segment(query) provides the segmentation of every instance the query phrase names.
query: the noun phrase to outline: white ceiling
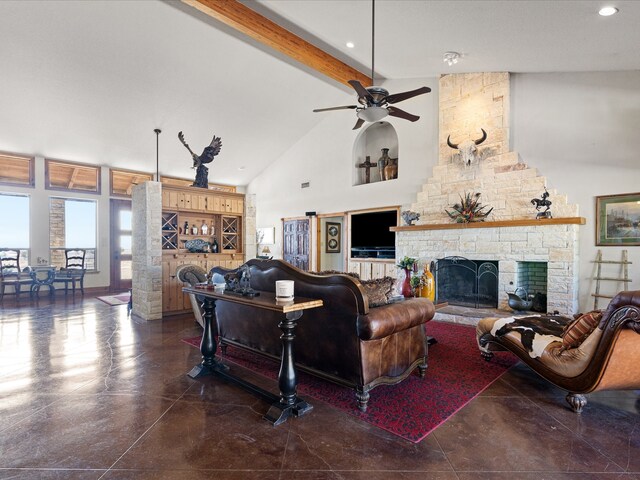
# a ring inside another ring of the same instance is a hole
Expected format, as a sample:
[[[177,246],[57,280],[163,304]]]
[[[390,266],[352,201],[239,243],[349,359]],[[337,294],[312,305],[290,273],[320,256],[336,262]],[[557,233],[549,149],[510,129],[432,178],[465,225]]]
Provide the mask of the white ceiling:
[[[193,150],[199,153],[214,134],[222,137],[223,148],[210,167],[209,181],[245,185],[328,115],[345,115],[353,112],[311,113],[313,108],[354,103],[348,89],[263,47],[185,5],[175,2],[141,1],[0,1],[0,150],[154,172],[156,157],[154,128],[160,128],[160,173],[167,175],[193,178],[190,156],[176,138],[181,129]],[[448,72],[489,71],[535,72],[625,70],[640,70],[640,1],[617,1],[620,14],[606,19],[597,15],[599,1],[376,1],[376,75],[394,79],[436,76]],[[247,4],[368,74],[371,56],[371,3],[366,1],[290,0],[266,0]],[[465,54],[462,62],[451,68],[442,63],[442,53],[452,49]],[[351,51],[344,44],[349,40],[357,44]]]

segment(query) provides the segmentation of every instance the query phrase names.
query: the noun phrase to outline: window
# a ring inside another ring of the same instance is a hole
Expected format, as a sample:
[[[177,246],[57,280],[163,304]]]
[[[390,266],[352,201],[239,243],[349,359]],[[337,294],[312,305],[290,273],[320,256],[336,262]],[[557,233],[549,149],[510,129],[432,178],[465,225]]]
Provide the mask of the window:
[[[86,249],[85,268],[89,271],[97,271],[96,263],[97,253],[96,249],[97,243],[97,201],[91,200],[61,198],[51,197],[50,202],[50,265],[60,267],[65,267],[65,249]]]
[[[51,190],[57,190],[76,191],[88,193],[100,193],[101,189],[100,174],[101,169],[97,166],[45,159],[45,188]]]
[[[151,174],[140,172],[111,169],[110,172],[110,182],[111,186],[110,191],[110,196],[132,197],[132,189],[134,185],[148,181],[152,181],[153,177]]]
[[[0,184],[9,185],[32,187],[34,186],[34,158],[5,154],[0,154]]]
[[[0,211],[3,212],[3,226],[0,230],[0,248],[20,249],[20,266],[24,267],[29,265],[30,233],[30,197],[25,195],[0,194]]]

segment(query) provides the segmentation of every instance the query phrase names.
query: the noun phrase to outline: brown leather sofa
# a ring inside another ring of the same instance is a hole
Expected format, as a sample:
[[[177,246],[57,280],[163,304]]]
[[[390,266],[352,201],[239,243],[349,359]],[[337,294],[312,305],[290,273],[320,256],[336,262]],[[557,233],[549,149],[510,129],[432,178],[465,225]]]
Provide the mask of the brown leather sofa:
[[[484,358],[490,360],[495,350],[510,350],[543,378],[569,392],[566,398],[568,403],[576,413],[580,413],[587,402],[583,394],[601,390],[623,390],[640,388],[640,291],[626,291],[618,294],[609,304],[597,326],[578,347],[565,349],[562,344],[562,338],[545,338],[554,336],[544,332],[540,339],[546,347],[530,350],[531,340],[527,343],[525,339],[527,325],[522,325],[519,331],[506,331],[502,328],[507,320],[496,318],[485,318],[480,321],[476,331],[479,348]],[[529,318],[536,323],[535,327],[539,332],[539,327],[552,329],[558,327],[557,322],[564,323],[556,318]]]
[[[427,364],[427,347],[424,324],[434,316],[434,306],[428,299],[414,298],[370,309],[367,297],[359,281],[347,275],[317,275],[304,272],[280,260],[264,260],[254,259],[249,261],[252,289],[274,292],[276,280],[295,280],[294,296],[322,299],[325,306],[306,311],[297,323],[294,347],[297,368],[330,381],[355,389],[358,406],[362,411],[366,411],[371,389],[382,384],[395,384],[403,380],[417,367],[421,376],[425,375]],[[229,344],[274,358],[280,358],[281,347],[279,323],[282,317],[276,312],[261,310],[229,302],[217,302],[216,309],[220,345],[224,349]],[[220,267],[214,267],[209,276],[213,281],[230,271]]]

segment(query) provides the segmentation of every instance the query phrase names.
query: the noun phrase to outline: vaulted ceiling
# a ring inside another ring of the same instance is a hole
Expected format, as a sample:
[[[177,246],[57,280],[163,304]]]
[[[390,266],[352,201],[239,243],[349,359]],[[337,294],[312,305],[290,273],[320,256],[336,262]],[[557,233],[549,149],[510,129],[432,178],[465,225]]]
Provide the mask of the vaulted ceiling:
[[[187,143],[199,153],[215,134],[222,137],[223,149],[212,165],[209,181],[245,185],[328,115],[347,115],[351,112],[311,113],[312,108],[353,103],[354,97],[349,88],[257,42],[184,3],[152,1],[3,1],[0,7],[0,151],[27,154],[155,172],[156,162],[156,128],[161,128],[159,156],[161,174],[192,178],[190,155],[178,141],[177,132],[183,130]],[[620,13],[607,19],[597,15],[600,1],[422,1],[376,1],[376,77],[399,79],[438,76],[446,72],[495,71],[526,72],[640,70],[640,1],[617,1]],[[245,4],[360,71],[369,74],[371,59],[371,3],[364,1],[317,1],[267,0]],[[461,62],[450,68],[442,62],[442,54],[450,49],[464,54]],[[345,46],[347,40],[356,44],[352,50]]]

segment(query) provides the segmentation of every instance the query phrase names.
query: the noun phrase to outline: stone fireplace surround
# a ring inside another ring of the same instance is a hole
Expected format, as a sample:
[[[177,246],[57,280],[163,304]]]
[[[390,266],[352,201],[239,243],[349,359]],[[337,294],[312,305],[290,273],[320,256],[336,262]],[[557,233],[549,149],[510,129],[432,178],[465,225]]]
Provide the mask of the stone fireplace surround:
[[[494,260],[499,264],[498,308],[509,311],[507,293],[518,287],[517,262],[547,262],[547,310],[568,314],[577,313],[579,268],[578,227],[586,221],[578,215],[578,205],[568,203],[567,197],[554,190],[544,178],[522,161],[516,152],[509,151],[510,81],[508,72],[445,75],[441,77],[439,88],[439,159],[431,176],[418,194],[415,203],[403,207],[421,214],[419,225],[396,227],[396,258],[411,257],[418,258],[421,264],[439,258],[458,256],[473,260]],[[445,212],[467,192],[481,192],[481,204],[493,207],[493,211],[484,223],[454,224]],[[487,141],[480,145],[481,160],[467,167],[447,144],[448,135],[456,143],[479,137],[480,127],[487,131]],[[540,197],[545,188],[549,190],[554,220],[535,220],[536,212],[530,199]],[[455,318],[453,321],[476,322]]]
[[[518,285],[517,278],[517,262],[547,262],[547,311],[557,310],[563,314],[577,313],[578,303],[578,251],[577,246],[579,224],[569,224],[551,225],[541,221],[539,225],[521,226],[502,226],[482,228],[467,228],[439,230],[401,230],[397,232],[396,246],[398,259],[407,256],[418,258],[423,262],[450,256],[459,256],[474,260],[492,260],[498,262],[498,309],[509,310],[507,292],[513,292]]]

